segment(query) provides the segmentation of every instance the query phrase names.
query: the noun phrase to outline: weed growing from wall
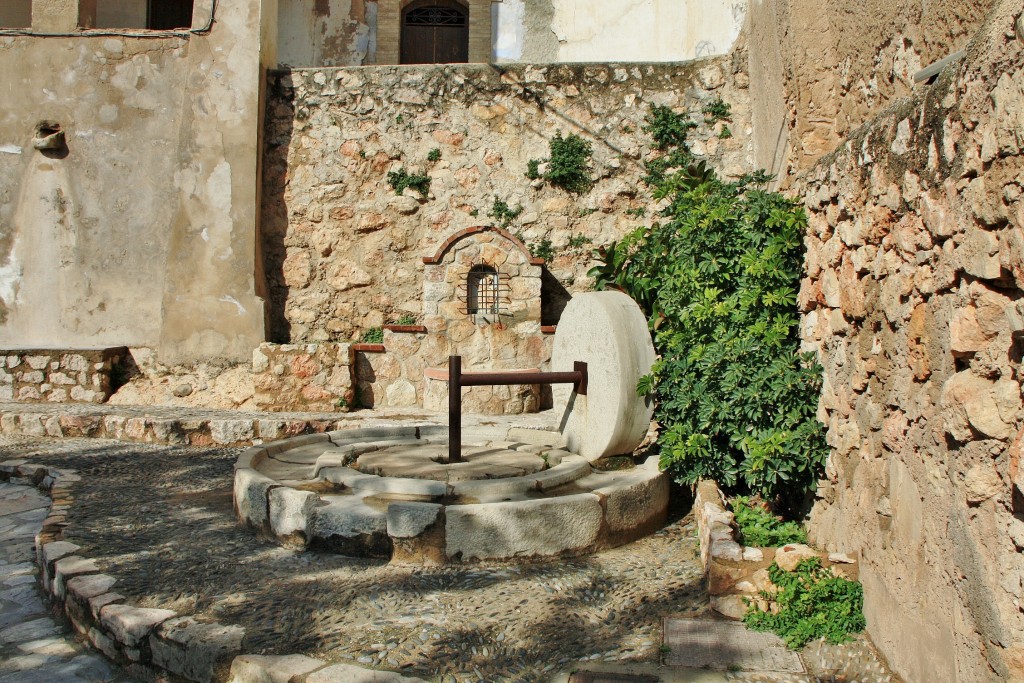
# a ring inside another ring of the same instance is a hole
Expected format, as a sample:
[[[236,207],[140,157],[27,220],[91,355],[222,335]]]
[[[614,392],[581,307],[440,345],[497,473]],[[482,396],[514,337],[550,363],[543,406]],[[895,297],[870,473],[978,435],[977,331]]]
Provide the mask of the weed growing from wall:
[[[375,344],[383,343],[383,329],[379,327],[375,327],[367,330],[363,333],[360,339],[360,343]]]
[[[390,185],[395,191],[395,195],[400,195],[407,189],[412,189],[419,193],[424,198],[428,195],[431,182],[431,178],[427,175],[421,174],[409,174],[405,168],[401,168],[397,171],[389,172],[387,178]]]
[[[590,189],[594,182],[590,172],[590,166],[592,154],[592,147],[590,142],[573,133],[564,138],[559,130],[549,141],[549,160],[529,160],[526,175],[531,180],[542,178],[546,181],[571,193],[580,194]],[[543,175],[540,171],[541,164],[546,164],[547,168]]]
[[[777,547],[792,543],[807,543],[807,532],[797,523],[790,521],[783,521],[768,511],[764,505],[760,504],[748,497],[738,496],[732,500],[731,506],[740,535],[739,541],[744,545],[759,547]]]
[[[491,209],[488,213],[489,217],[493,218],[499,227],[507,229],[512,222],[521,215],[523,211],[523,207],[519,206],[512,208],[503,200],[495,196]]]

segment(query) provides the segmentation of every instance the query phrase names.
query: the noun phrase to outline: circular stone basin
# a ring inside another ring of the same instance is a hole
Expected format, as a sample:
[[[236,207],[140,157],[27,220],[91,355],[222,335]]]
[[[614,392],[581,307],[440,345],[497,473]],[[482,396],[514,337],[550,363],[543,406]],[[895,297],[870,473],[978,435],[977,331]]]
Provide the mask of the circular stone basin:
[[[463,444],[464,463],[447,463],[447,427],[442,424],[348,430],[296,437],[246,450],[235,465],[234,502],[240,521],[288,546],[388,558],[393,562],[439,564],[518,560],[584,554],[626,543],[661,528],[668,506],[668,480],[653,457],[628,469],[600,470],[583,457],[564,449],[565,439],[557,432],[496,427],[475,429],[471,444]]]

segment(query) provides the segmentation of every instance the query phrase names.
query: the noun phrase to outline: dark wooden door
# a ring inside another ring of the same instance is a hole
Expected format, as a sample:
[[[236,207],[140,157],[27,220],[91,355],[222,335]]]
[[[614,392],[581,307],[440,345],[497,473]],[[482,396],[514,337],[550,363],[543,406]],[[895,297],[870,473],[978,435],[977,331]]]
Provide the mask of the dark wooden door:
[[[468,61],[468,11],[460,3],[443,0],[426,0],[409,4],[403,12],[402,21],[401,46],[401,64],[464,63]]]
[[[147,28],[154,30],[164,30],[180,28],[190,28],[192,24],[193,6],[194,0],[149,0]]]

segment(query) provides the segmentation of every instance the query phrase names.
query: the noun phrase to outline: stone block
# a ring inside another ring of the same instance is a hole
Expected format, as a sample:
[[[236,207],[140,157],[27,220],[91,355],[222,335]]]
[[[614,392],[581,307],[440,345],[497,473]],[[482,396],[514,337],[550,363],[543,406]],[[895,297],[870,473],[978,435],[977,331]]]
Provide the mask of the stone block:
[[[799,563],[806,559],[819,557],[818,552],[804,544],[789,544],[778,549],[775,554],[775,561],[782,570],[789,571],[794,571]]]
[[[162,623],[176,616],[174,612],[165,609],[141,608],[120,604],[110,604],[102,608],[100,615],[100,623],[109,632],[123,645],[132,648],[136,648]]]
[[[604,515],[598,497],[589,493],[566,496],[555,499],[543,499],[475,505],[449,506],[446,510],[446,555],[452,559],[467,561],[478,559],[548,556],[569,552],[578,552],[591,548],[597,543]]]
[[[396,502],[389,505],[387,511],[387,534],[393,538],[413,538],[420,535],[437,522],[443,508],[439,504],[408,502]]]
[[[93,560],[78,556],[68,556],[54,562],[53,594],[59,599],[63,599],[67,591],[67,582],[73,577],[84,574],[98,573],[99,569],[98,565]]]
[[[269,522],[268,509],[268,499],[270,490],[278,483],[252,469],[239,469],[235,471],[233,496],[234,500],[234,507],[240,519],[259,529],[266,528]]]
[[[299,545],[305,545],[309,539],[308,533],[310,520],[319,501],[318,497],[315,493],[285,488],[272,488],[269,494],[269,520],[271,529],[275,535],[283,540]]]
[[[657,457],[652,457],[647,460],[654,466],[645,466],[637,468],[633,471],[616,473],[615,484],[594,489],[595,493],[604,497],[605,520],[610,535],[623,535],[627,538],[637,538],[654,530],[664,521],[668,506],[669,496],[669,480],[666,474],[657,470]]]
[[[323,667],[326,662],[303,655],[269,656],[250,655],[241,655],[232,660],[229,683],[291,683],[305,675]]]
[[[254,429],[254,425],[252,420],[210,420],[210,430],[214,443],[222,445],[228,445],[251,442],[255,436]]]
[[[153,663],[172,673],[197,683],[205,683],[225,675],[233,658],[240,653],[245,632],[239,625],[226,626],[216,623],[200,623],[191,617],[181,617],[164,621],[148,639]]]

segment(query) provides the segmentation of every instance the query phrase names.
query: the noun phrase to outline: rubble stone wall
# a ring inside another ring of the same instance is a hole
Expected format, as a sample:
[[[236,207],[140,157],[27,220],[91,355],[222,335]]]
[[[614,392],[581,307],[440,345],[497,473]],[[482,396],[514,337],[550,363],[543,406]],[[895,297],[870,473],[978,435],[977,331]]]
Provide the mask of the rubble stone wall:
[[[1024,36],[1013,30],[1020,3],[1002,2],[969,45],[965,60],[945,71],[934,85],[894,104],[810,170],[801,189],[810,215],[806,277],[800,294],[805,344],[818,352],[825,374],[819,415],[826,424],[832,452],[811,518],[812,541],[829,549],[858,551],[869,631],[896,671],[908,681],[964,681],[1021,680],[1024,675],[1024,555],[1024,473],[1020,466],[1024,419],[1021,409],[1021,336],[1024,331],[1024,118]]]
[[[352,389],[351,353],[350,344],[331,343],[290,345],[262,343],[253,353],[252,371],[256,406],[263,410],[305,412],[333,411],[353,406],[354,397]]]
[[[740,176],[750,168],[745,75],[730,56],[681,64],[377,67],[279,71],[270,76],[263,183],[262,240],[272,342],[297,343],[351,340],[360,331],[395,322],[404,315],[423,316],[423,257],[434,254],[445,239],[461,229],[497,223],[490,215],[496,198],[523,211],[505,226],[535,250],[550,239],[549,284],[565,293],[587,290],[591,251],[652,219],[656,207],[643,186],[644,162],[660,153],[651,150],[643,125],[652,103],[690,112],[698,127],[691,135],[694,150],[728,176]],[[578,196],[526,176],[529,160],[549,157],[548,141],[557,133],[577,133],[592,142],[594,187]],[[411,189],[397,196],[387,180],[389,171],[428,174],[431,184],[426,197]],[[700,110],[719,97],[732,106],[732,120],[707,123]],[[433,148],[441,155],[437,161],[427,160]]]
[[[111,376],[114,368],[126,359],[129,350],[122,348],[69,351],[36,349],[0,351],[0,356],[4,361],[0,368],[0,400],[31,403],[46,402],[103,403],[109,398],[112,388]]]

